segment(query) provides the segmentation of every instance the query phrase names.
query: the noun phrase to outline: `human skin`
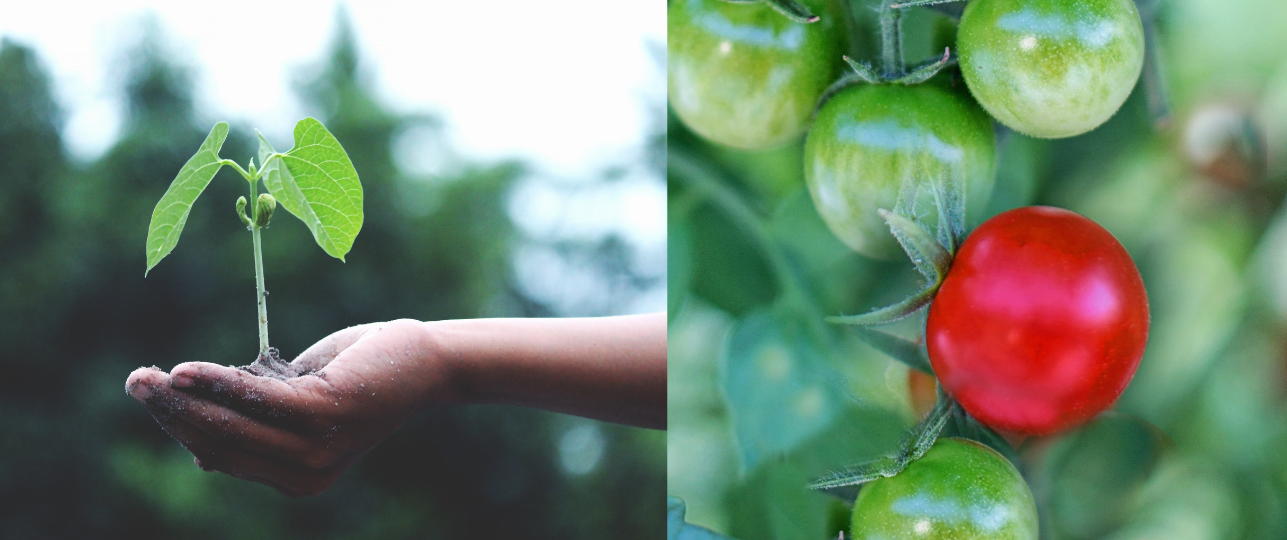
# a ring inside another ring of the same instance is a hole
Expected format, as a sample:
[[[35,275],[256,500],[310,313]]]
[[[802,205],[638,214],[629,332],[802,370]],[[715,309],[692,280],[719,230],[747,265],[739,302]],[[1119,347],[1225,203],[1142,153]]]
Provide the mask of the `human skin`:
[[[640,427],[664,430],[666,419],[666,330],[665,313],[618,317],[547,319],[478,319],[425,322],[401,320],[357,326],[336,332],[310,347],[292,362],[313,373],[287,380],[256,376],[235,368],[204,362],[181,363],[168,373],[155,368],[138,368],[127,378],[126,392],[145,405],[163,428],[193,454],[199,467],[268,485],[289,496],[321,494],[359,458],[425,408],[453,404],[505,404],[525,406]]]

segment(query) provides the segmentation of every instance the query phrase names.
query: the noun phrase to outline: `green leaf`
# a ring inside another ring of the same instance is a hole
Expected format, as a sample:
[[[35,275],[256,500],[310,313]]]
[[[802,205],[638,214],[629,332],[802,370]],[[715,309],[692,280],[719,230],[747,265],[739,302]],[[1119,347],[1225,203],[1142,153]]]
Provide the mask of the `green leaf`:
[[[363,220],[362,202],[363,194],[357,173],[350,159],[336,138],[318,121],[310,117],[299,121],[294,129],[295,147],[265,167],[264,184],[281,205],[306,224],[313,234],[318,244],[329,254],[343,261],[361,227]],[[262,160],[271,153],[272,148],[261,135],[259,152]]]
[[[827,428],[843,408],[845,395],[830,384],[841,377],[827,363],[819,346],[811,341],[800,317],[785,313],[779,314],[758,310],[738,322],[730,332],[721,363],[721,383],[729,408],[733,428],[745,471],[752,471],[766,461],[789,452],[809,438]]]
[[[217,122],[197,152],[187,161],[155,207],[150,222],[146,244],[147,267],[144,276],[175,248],[193,204],[222,166],[219,152],[227,136],[229,128],[227,122]]]
[[[736,316],[740,316],[773,301],[780,289],[767,261],[751,239],[720,209],[710,204],[702,204],[692,211],[687,226],[691,243],[690,251],[692,258],[691,292],[718,308]]]
[[[686,507],[684,502],[681,498],[670,496],[667,500],[667,540],[732,540],[731,538],[714,532],[702,527],[690,524],[684,522]]]
[[[268,161],[269,156],[276,152],[272,146],[262,134],[256,129],[256,133],[259,143],[257,154],[259,167],[265,170],[265,165]]]

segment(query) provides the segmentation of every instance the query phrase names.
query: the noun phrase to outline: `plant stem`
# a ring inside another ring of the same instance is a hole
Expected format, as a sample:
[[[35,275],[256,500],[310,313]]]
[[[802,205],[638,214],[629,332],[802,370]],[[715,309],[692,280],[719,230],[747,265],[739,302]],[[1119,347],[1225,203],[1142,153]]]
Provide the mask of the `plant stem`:
[[[255,202],[257,197],[257,181],[251,181],[250,186],[250,198],[252,210],[251,223],[251,230],[253,241],[256,278],[259,334],[260,356],[267,358],[269,349],[266,307],[266,299],[267,293],[265,289],[260,229],[257,225],[258,206]]]
[[[882,70],[887,78],[893,79],[903,77],[905,69],[902,48],[901,23],[901,10],[890,7],[896,0],[882,0],[879,14],[881,29]]]

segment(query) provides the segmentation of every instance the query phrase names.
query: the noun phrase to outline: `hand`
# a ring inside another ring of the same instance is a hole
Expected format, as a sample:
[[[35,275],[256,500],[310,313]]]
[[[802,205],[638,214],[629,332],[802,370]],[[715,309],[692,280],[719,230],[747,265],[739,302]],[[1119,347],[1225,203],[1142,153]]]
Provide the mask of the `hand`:
[[[460,396],[453,388],[449,357],[440,357],[424,322],[404,320],[350,327],[329,336],[308,349],[291,363],[315,373],[285,380],[256,376],[238,369],[202,362],[181,363],[168,374],[155,368],[139,368],[127,378],[127,392],[145,405],[161,426],[195,456],[195,462],[204,470],[217,470],[239,478],[266,484],[289,496],[314,495],[323,492],[353,463],[428,404],[457,402]]]

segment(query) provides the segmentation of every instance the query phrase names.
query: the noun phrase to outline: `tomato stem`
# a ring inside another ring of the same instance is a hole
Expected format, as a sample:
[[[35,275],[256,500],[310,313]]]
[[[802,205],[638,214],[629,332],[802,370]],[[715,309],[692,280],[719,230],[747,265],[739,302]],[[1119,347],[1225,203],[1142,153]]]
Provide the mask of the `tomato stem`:
[[[903,76],[905,69],[902,48],[901,19],[901,10],[892,7],[896,2],[892,0],[882,0],[880,11],[882,62],[882,68],[887,79],[897,79]]]

